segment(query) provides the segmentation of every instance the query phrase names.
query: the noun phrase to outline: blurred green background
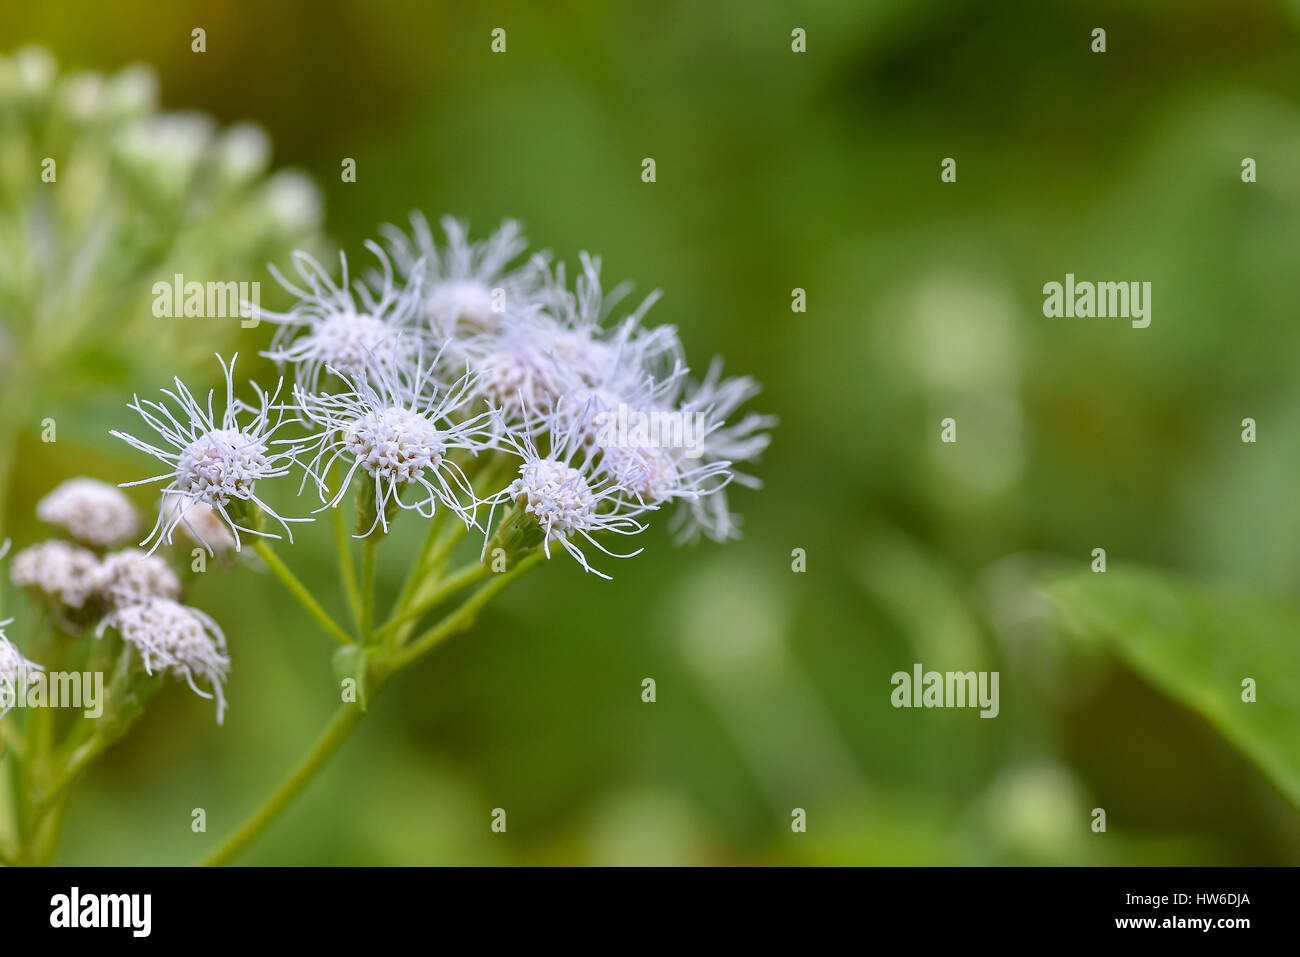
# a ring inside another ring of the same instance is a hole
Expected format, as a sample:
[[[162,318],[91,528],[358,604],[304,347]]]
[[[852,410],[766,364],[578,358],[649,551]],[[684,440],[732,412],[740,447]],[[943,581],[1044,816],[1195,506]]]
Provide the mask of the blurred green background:
[[[583,248],[603,255],[606,277],[666,293],[650,317],[677,325],[697,369],[716,353],[766,385],[754,407],[782,420],[758,473],[766,488],[732,496],[746,523],[742,542],[675,549],[661,527],[604,583],[561,561],[506,593],[472,636],[451,643],[390,689],[332,765],[246,857],[245,863],[1295,863],[1300,861],[1298,690],[1300,511],[1296,502],[1300,272],[1300,4],[1277,2],[1008,2],[608,3],[202,2],[175,6],[127,0],[3,7],[0,52],[39,42],[66,67],[111,70],[139,60],[159,71],[163,104],[261,124],[274,140],[274,165],[306,169],[324,190],[327,234],[352,256],[383,221],[403,223],[410,209],[467,218],[478,235],[508,216],[523,219],[535,244],[572,261]],[[225,727],[182,685],[161,692],[138,729],[95,770],[72,805],[59,863],[182,863],[196,859],[247,813],[312,739],[338,701],[327,642],[268,577],[243,570],[203,575],[188,599],[223,623],[235,655]],[[37,386],[38,408],[61,423],[57,444],[25,435],[5,529],[21,545],[43,534],[31,514],[37,497],[70,475],[137,479],[146,465],[106,434],[131,419],[122,404],[179,374],[201,384],[217,367],[198,357],[177,368],[143,344],[136,367]],[[934,670],[1000,670],[1002,714],[891,708],[889,675],[919,662]],[[1153,324],[1043,318],[1041,286],[1069,272],[1083,279],[1152,281]],[[341,611],[321,525],[285,555]],[[1107,549],[1109,572],[1059,593],[1040,585],[1087,569],[1095,547]],[[250,359],[270,333],[229,326],[218,335]],[[1105,591],[1140,565],[1157,571],[1127,598]],[[1142,602],[1164,588],[1179,611],[1156,615]],[[1237,702],[1241,675],[1260,681],[1259,705]],[[408,524],[384,550],[413,549],[420,530]],[[939,421],[957,419],[958,443],[939,443]],[[509,812],[507,835],[488,829],[494,807]],[[1240,181],[1242,157],[1258,161],[1258,184]],[[1242,418],[1258,420],[1259,442],[1241,443]],[[940,183],[942,158],[957,159],[957,183]],[[1107,29],[1107,53],[1089,51],[1091,29]],[[794,807],[808,810],[807,834],[790,832]],[[389,557],[380,572],[393,590],[403,569]],[[195,807],[207,809],[208,834],[190,833]],[[207,29],[207,53],[190,52],[192,28]],[[357,159],[357,183],[340,182],[342,158]],[[807,549],[807,573],[791,573],[791,549]],[[489,52],[494,27],[507,29],[507,53]],[[790,51],[792,28],[807,30],[807,54]],[[1090,832],[1092,808],[1107,810],[1107,833]],[[641,702],[642,678],[657,680],[658,702]],[[793,288],[807,289],[807,313],[790,311]],[[641,182],[642,158],[657,160],[657,183]]]

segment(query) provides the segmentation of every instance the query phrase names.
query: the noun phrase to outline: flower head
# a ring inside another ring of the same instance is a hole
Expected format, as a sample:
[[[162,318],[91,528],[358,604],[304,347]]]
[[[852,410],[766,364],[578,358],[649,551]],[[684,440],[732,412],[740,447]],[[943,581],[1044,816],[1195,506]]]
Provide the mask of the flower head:
[[[645,529],[636,516],[654,507],[630,503],[606,471],[596,470],[592,460],[584,454],[580,427],[560,428],[551,416],[547,421],[548,453],[541,453],[527,428],[518,434],[508,433],[507,440],[522,460],[515,480],[490,500],[494,513],[497,505],[511,503],[541,530],[543,552],[550,559],[552,544],[559,544],[587,571],[606,579],[611,577],[591,567],[577,539],[612,557],[625,558],[641,553],[620,554],[608,550],[594,538],[601,533],[632,535]]]
[[[440,248],[423,214],[412,213],[412,237],[389,224],[381,229],[392,257],[401,273],[411,276],[422,263],[425,270],[420,315],[427,328],[436,334],[439,341],[496,331],[504,315],[521,313],[535,302],[543,281],[548,257],[540,253],[518,266],[513,265],[529,245],[518,222],[507,220],[487,239],[471,243],[466,225],[448,216],[440,221],[447,240]]]
[[[412,267],[406,286],[398,287],[388,256],[373,242],[366,244],[382,265],[377,294],[359,280],[350,287],[347,258],[340,252],[341,282],[336,284],[327,271],[314,257],[298,251],[293,260],[306,289],[287,280],[273,265],[270,269],[279,283],[300,300],[288,313],[261,312],[261,316],[279,325],[270,350],[264,354],[278,362],[295,364],[298,383],[314,391],[318,388],[322,372],[331,371],[344,376],[389,375],[400,372],[414,360],[424,333],[410,325],[419,308],[422,268],[418,263]]]
[[[482,351],[472,355],[471,364],[476,376],[476,389],[488,408],[499,411],[499,421],[506,425],[519,427],[529,423],[529,413],[545,415],[554,409],[560,390],[558,369],[530,329],[522,329],[517,334],[481,343]]]
[[[33,589],[68,609],[81,609],[97,590],[96,577],[100,560],[89,550],[58,540],[50,540],[29,547],[15,554],[10,571],[11,581],[18,586]]]
[[[41,666],[25,658],[4,634],[4,627],[13,620],[0,621],[0,719],[14,706],[21,688],[25,690],[28,676],[31,672],[44,670]]]
[[[136,533],[138,522],[137,515],[127,496],[116,487],[92,478],[83,477],[66,480],[38,502],[36,512],[40,520],[63,528],[75,538],[87,544],[102,547],[111,547],[127,541]]]
[[[603,450],[602,464],[616,476],[619,484],[626,489],[640,501],[657,504],[677,494],[682,486],[681,472],[673,456],[666,450],[655,447],[611,447]]]
[[[537,307],[506,316],[493,333],[465,340],[462,352],[478,375],[480,394],[489,406],[501,410],[505,425],[535,429],[566,400],[571,412],[593,394],[619,402],[638,397],[645,401],[662,392],[670,391],[683,372],[676,330],[667,325],[647,332],[640,323],[659,295],[653,292],[630,314],[608,329],[603,325],[629,291],[625,283],[606,295],[600,284],[600,259],[582,254],[582,270],[571,293],[567,288],[563,263],[557,267],[538,296]]]
[[[776,424],[775,417],[749,413],[733,424],[728,424],[727,419],[743,404],[760,391],[759,385],[749,377],[722,378],[722,360],[715,359],[701,383],[686,387],[686,396],[679,406],[683,413],[701,417],[704,423],[698,456],[701,463],[724,463],[729,479],[749,488],[762,487],[758,479],[733,468],[734,463],[756,460],[771,441],[768,430]],[[701,534],[718,541],[739,537],[739,518],[730,512],[726,494],[720,485],[708,493],[685,500],[672,521],[680,540],[692,540]]]
[[[537,323],[550,341],[552,353],[586,385],[611,384],[629,378],[634,383],[647,372],[657,379],[675,380],[684,364],[682,346],[675,327],[668,325],[645,327],[645,317],[660,297],[660,291],[654,290],[629,312],[611,322],[632,289],[631,283],[620,283],[607,293],[601,284],[601,258],[583,253],[579,256],[581,272],[575,277],[573,291],[567,290],[565,265],[559,264],[552,275],[545,294],[542,319]]]
[[[167,472],[126,485],[166,482],[164,493],[172,493],[184,504],[205,503],[219,513],[235,539],[236,551],[241,547],[240,532],[274,538],[280,536],[240,523],[240,518],[253,505],[277,520],[292,540],[288,522],[308,519],[283,519],[260,498],[256,489],[259,482],[287,474],[300,449],[272,443],[272,438],[281,427],[297,420],[284,418],[284,409],[275,404],[283,382],[270,394],[252,384],[259,402],[253,406],[234,399],[233,388],[234,357],[228,367],[219,357],[226,380],[225,410],[219,418],[214,414],[214,392],[210,391],[205,405],[198,401],[177,377],[174,390],[161,390],[175,410],[165,403],[142,400],[138,397],[127,407],[134,408],[163,441],[160,447],[114,429],[112,434],[169,466]],[[165,497],[157,522],[143,544],[154,541],[151,551],[164,542],[170,545],[175,528],[185,520],[186,511]],[[241,414],[252,417],[241,424]]]
[[[197,695],[217,700],[217,722],[222,723],[226,706],[223,689],[230,665],[224,634],[214,620],[202,612],[165,598],[155,598],[144,602],[124,606],[113,611],[102,620],[95,631],[100,638],[108,628],[114,628],[127,644],[138,652],[148,673],[162,672],[184,680]]]
[[[391,374],[349,379],[350,390],[327,394],[311,394],[295,386],[295,399],[306,420],[322,427],[320,432],[306,442],[315,453],[304,469],[315,480],[326,508],[337,507],[356,475],[372,485],[376,514],[366,537],[379,525],[387,532],[389,508],[413,509],[428,519],[440,507],[451,509],[467,526],[473,524],[477,501],[469,480],[455,459],[456,453],[475,455],[489,446],[489,413],[463,414],[472,401],[474,378],[468,373],[449,387],[443,387],[433,372],[437,361],[426,367],[419,357],[409,374]],[[344,462],[344,476],[334,491],[329,488],[330,474],[338,462]]]
[[[126,549],[106,556],[100,563],[95,575],[96,591],[110,606],[115,608],[156,598],[178,599],[181,591],[181,583],[169,565],[161,559],[136,549]]]

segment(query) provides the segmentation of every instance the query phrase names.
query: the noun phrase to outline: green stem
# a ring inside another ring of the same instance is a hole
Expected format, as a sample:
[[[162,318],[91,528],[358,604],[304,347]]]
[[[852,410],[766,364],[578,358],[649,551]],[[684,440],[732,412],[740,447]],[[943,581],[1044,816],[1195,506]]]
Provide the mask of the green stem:
[[[408,606],[401,608],[382,626],[375,632],[374,639],[379,641],[389,636],[402,624],[419,617],[453,594],[487,576],[490,572],[489,566],[476,562],[465,566],[443,581],[432,594]]]
[[[376,562],[376,542],[373,535],[363,540],[362,549],[361,594],[361,621],[360,628],[361,640],[363,644],[369,643],[372,638],[374,623]]]
[[[352,639],[321,606],[306,588],[283,563],[265,540],[259,540],[253,547],[290,592],[309,613],[336,639],[343,645],[352,644]]]
[[[302,761],[240,828],[201,863],[210,866],[225,866],[239,856],[275,819],[307,785],[344,742],[365,714],[355,704],[346,704],[340,708]]]
[[[469,530],[462,522],[456,522],[448,532],[444,535],[435,548],[431,550],[425,561],[424,572],[436,572],[440,570],[456,546]]]
[[[437,510],[429,525],[423,544],[412,565],[394,606],[394,612],[405,608],[413,597],[424,575],[426,565],[442,530],[448,510],[443,508]]]
[[[114,740],[96,733],[76,748],[62,772],[61,776],[48,792],[41,795],[35,805],[37,821],[57,803],[61,800],[76,780]]]
[[[32,797],[46,785],[52,772],[50,751],[53,745],[53,709],[48,707],[29,708],[25,717],[23,759],[20,765],[19,792],[19,855],[25,858],[29,856],[26,852],[30,837],[39,823],[42,811]],[[28,647],[53,672],[60,670],[63,657],[61,643],[52,640],[52,628],[48,614],[41,613],[32,621]],[[26,696],[28,691],[26,687],[15,685],[17,692]]]
[[[399,647],[404,644],[417,622],[405,614],[409,602],[417,602],[423,605],[427,599],[428,590],[441,591],[438,584],[438,575],[456,545],[468,531],[462,523],[456,522],[446,533],[438,544],[426,558],[422,575],[427,576],[416,580],[415,586],[405,602],[400,602],[394,606],[393,619],[399,616],[404,620],[396,623],[398,631],[388,639],[393,648]],[[414,570],[411,577],[415,577]]]
[[[345,704],[335,715],[307,754],[293,771],[259,807],[236,832],[201,863],[210,866],[224,866],[236,859],[253,841],[257,839],[304,789],[349,736],[364,714],[355,704]],[[409,647],[393,657],[376,659],[373,675],[375,686],[370,696],[372,701],[396,673],[425,654],[443,639],[466,626],[486,603],[526,570],[543,558],[539,552],[522,558],[513,569],[496,577]]]
[[[27,815],[23,823],[23,857],[36,865],[46,863],[53,854],[60,834],[72,785],[111,742],[97,733],[78,748],[56,782],[45,792],[35,795],[36,799],[30,801]]]
[[[406,667],[427,653],[444,639],[469,625],[482,606],[545,556],[540,552],[534,552],[520,559],[513,569],[497,575],[480,589],[456,610],[395,654],[386,662],[380,661],[391,674]]]
[[[33,857],[34,863],[43,866],[47,865],[53,857],[61,836],[70,796],[65,794],[49,809],[41,823],[34,838]]]
[[[441,507],[430,522],[424,541],[395,603],[388,621],[380,630],[385,633],[399,615],[406,619],[405,613],[412,602],[419,600],[423,605],[425,600],[418,597],[423,586],[436,584],[436,577],[468,530],[463,523],[453,522],[452,527],[443,533],[450,510]],[[479,473],[473,481],[477,495],[493,485],[508,470],[509,460],[499,455],[488,459],[480,466]]]
[[[351,539],[346,529],[342,507],[335,507],[332,511],[332,521],[339,563],[339,573],[355,626],[360,630],[362,621],[361,600],[354,569],[351,548]]]
[[[23,830],[23,809],[24,797],[21,790],[23,786],[21,770],[21,762],[11,755],[7,755],[4,759],[0,759],[0,783],[8,792],[6,804],[9,810],[6,834],[13,842],[21,841]],[[0,848],[7,849],[10,860],[17,859],[17,849],[16,844],[0,841]]]
[[[0,719],[0,732],[10,753],[14,754],[16,759],[21,760],[25,750],[25,740],[21,732],[8,719]]]

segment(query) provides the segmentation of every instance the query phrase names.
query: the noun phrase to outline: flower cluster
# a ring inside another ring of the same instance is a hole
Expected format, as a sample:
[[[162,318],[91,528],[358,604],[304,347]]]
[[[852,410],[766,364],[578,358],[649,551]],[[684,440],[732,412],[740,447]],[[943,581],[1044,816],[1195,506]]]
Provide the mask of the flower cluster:
[[[223,348],[239,330],[238,322],[157,322],[157,285],[187,271],[221,283],[249,280],[266,261],[299,246],[315,247],[324,204],[318,188],[302,171],[271,169],[272,143],[262,128],[243,122],[223,129],[213,117],[194,111],[160,112],[157,76],[139,63],[114,74],[61,70],[50,52],[34,45],[0,57],[0,165],[4,170],[0,212],[0,397],[9,426],[0,432],[0,498],[9,486],[17,431],[43,419],[30,407],[37,393],[48,404],[64,393],[85,393],[89,383],[65,373],[70,368],[128,366],[138,360],[143,343],[159,362],[182,361]]]
[[[12,618],[0,622],[0,718],[4,717],[12,707],[18,690],[23,686],[25,678],[33,671],[42,671],[41,666],[25,658],[5,635],[5,627],[12,622]]]
[[[168,500],[145,544],[167,543],[193,507],[206,507],[223,522],[238,550],[247,534],[275,538],[297,520],[276,514],[260,490],[270,480],[300,469],[299,493],[309,486],[319,495],[318,511],[339,507],[350,488],[357,488],[360,538],[385,534],[400,509],[431,518],[444,509],[492,542],[565,550],[590,572],[585,546],[613,555],[599,539],[642,532],[650,514],[672,505],[679,538],[732,539],[740,526],[724,491],[730,482],[758,485],[735,466],[758,457],[769,441],[770,416],[732,416],[759,388],[750,378],[724,378],[717,360],[700,380],[692,380],[675,327],[647,325],[645,316],[658,294],[625,308],[626,285],[603,291],[599,259],[584,254],[573,279],[544,252],[529,256],[520,225],[508,221],[488,239],[472,243],[463,224],[445,218],[442,243],[418,214],[409,234],[389,225],[380,230],[386,245],[366,242],[378,266],[362,276],[351,275],[344,255],[337,278],[306,252],[294,255],[296,280],[274,273],[296,302],[285,312],[261,314],[278,328],[266,356],[293,375],[287,401],[283,380],[269,392],[253,384],[255,403],[235,399],[233,365],[224,363],[224,410],[214,412],[214,392],[201,402],[178,380],[162,402],[136,400],[131,404],[159,439],[113,433],[165,464],[164,472],[142,482],[164,482]],[[276,520],[278,531],[261,523],[262,513]]]
[[[117,630],[124,641],[140,654],[147,672],[161,671],[185,680],[192,690],[201,696],[216,699],[218,724],[223,720],[226,705],[223,687],[230,665],[223,632],[208,615],[167,598],[154,598],[115,608],[96,627],[96,636],[100,637],[109,627]],[[212,690],[206,692],[196,681],[197,677]]]
[[[91,628],[100,636],[110,627],[117,630],[126,644],[138,653],[147,673],[159,670],[181,677],[202,696],[217,698],[219,722],[226,707],[222,688],[228,669],[224,637],[214,623],[200,611],[178,604],[183,589],[179,578],[165,559],[133,547],[105,553],[100,550],[136,530],[138,517],[131,503],[117,488],[90,478],[76,478],[62,484],[37,503],[37,516],[64,529],[83,545],[54,538],[22,549],[13,556],[9,579],[30,593],[66,631],[79,635]],[[23,663],[16,649],[4,637],[0,627],[0,678]],[[164,498],[162,515],[186,516],[171,499]],[[201,678],[210,690],[204,691],[195,682]]]
[[[212,117],[196,112],[161,112],[154,71],[136,64],[111,75],[62,71],[48,50],[27,47],[0,58],[0,160],[5,172],[0,207],[0,394],[7,428],[0,429],[0,515],[7,514],[11,473],[25,424],[43,421],[34,403],[58,401],[60,392],[86,392],[87,382],[67,369],[136,366],[144,342],[154,360],[166,362],[215,351],[239,333],[237,323],[157,323],[157,282],[197,268],[210,280],[241,281],[266,261],[300,245],[315,248],[324,205],[318,188],[300,171],[271,169],[271,141],[262,129],[245,123],[223,128]],[[16,553],[9,574],[48,614],[33,618],[22,647],[45,660],[38,624],[46,618],[82,638],[106,617],[148,601],[179,598],[180,580],[162,558],[131,549],[105,554],[137,539],[140,518],[121,489],[89,479],[71,479],[49,493],[37,506],[37,517],[61,536]],[[247,423],[239,406],[240,428],[212,421],[172,465],[191,477],[191,485],[180,483],[163,499],[158,532],[168,539],[177,527],[216,554],[236,546],[228,520],[252,508],[241,493],[279,452],[244,441],[263,426]],[[16,647],[0,634],[0,680],[18,660]],[[219,700],[223,671],[196,667],[190,673],[208,683]],[[234,489],[223,515],[211,511],[213,484]],[[243,458],[245,475],[213,472],[213,465]],[[145,403],[144,412],[158,412],[157,426],[180,428],[166,413]],[[147,646],[122,633],[127,645],[142,651]]]

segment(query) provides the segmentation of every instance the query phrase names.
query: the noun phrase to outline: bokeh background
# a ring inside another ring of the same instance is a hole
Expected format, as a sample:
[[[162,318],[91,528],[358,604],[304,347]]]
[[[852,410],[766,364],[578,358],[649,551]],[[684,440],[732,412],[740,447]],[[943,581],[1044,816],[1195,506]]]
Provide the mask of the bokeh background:
[[[1300,4],[1292,2],[1008,2],[608,3],[206,2],[170,5],[127,1],[5,5],[0,11],[0,53],[40,43],[66,68],[108,70],[143,61],[159,73],[163,105],[261,125],[274,141],[274,165],[304,169],[322,188],[326,241],[360,256],[364,239],[415,209],[467,218],[479,234],[509,215],[561,257],[601,253],[607,277],[666,294],[650,315],[677,326],[697,367],[715,353],[766,385],[754,407],[782,420],[758,472],[766,488],[733,497],[746,522],[742,542],[677,549],[659,528],[607,584],[562,561],[510,590],[480,623],[391,687],[332,765],[247,856],[246,863],[368,864],[479,863],[1295,863],[1300,860],[1300,664],[1297,351],[1300,347]],[[235,652],[226,725],[181,685],[160,692],[139,728],[90,775],[70,811],[59,863],[181,863],[195,860],[247,813],[312,739],[338,701],[328,643],[268,577],[245,569],[201,575],[188,599],[221,620]],[[255,356],[270,330],[151,318],[136,302],[100,332],[132,344],[29,383],[4,531],[20,545],[44,535],[31,514],[35,499],[65,477],[138,478],[145,463],[106,434],[130,419],[123,402],[177,375],[212,381],[211,345]],[[1041,287],[1069,271],[1082,279],[1152,281],[1153,324],[1043,318]],[[919,662],[938,670],[999,670],[1002,713],[891,708],[889,675]],[[321,526],[285,555],[341,611]],[[413,549],[420,529],[404,527],[386,550]],[[1259,703],[1239,702],[1241,678],[1258,680]],[[41,417],[58,419],[58,442],[39,442]],[[958,443],[940,444],[939,421],[957,419]],[[1108,552],[1106,576],[1087,572],[1095,547]],[[493,807],[508,810],[508,834],[489,831]],[[207,810],[208,834],[191,833],[191,809]],[[957,159],[957,183],[940,183],[942,158]],[[1090,30],[1107,29],[1107,53],[1090,52]],[[807,834],[790,832],[794,807],[808,810]],[[494,27],[507,29],[507,53],[489,52]],[[1258,161],[1258,183],[1241,182],[1242,158]],[[641,703],[642,678],[656,678],[658,702]],[[190,52],[192,28],[207,30],[207,53]],[[1257,419],[1259,442],[1240,441],[1244,417]],[[380,573],[393,590],[403,569],[390,558]],[[807,30],[807,54],[791,52],[792,28]],[[357,182],[340,182],[342,158],[356,158]],[[642,158],[657,160],[657,183],[641,182]],[[807,313],[791,312],[793,288],[807,290]],[[1095,807],[1107,810],[1106,834],[1089,830]],[[807,550],[807,572],[791,572],[793,548]]]

